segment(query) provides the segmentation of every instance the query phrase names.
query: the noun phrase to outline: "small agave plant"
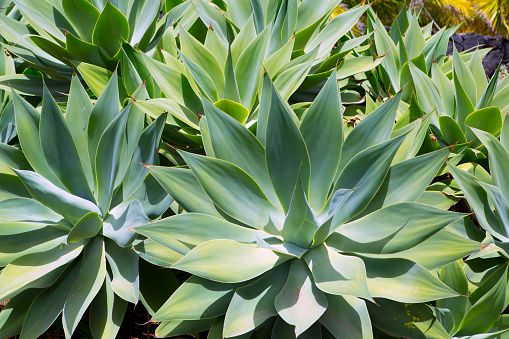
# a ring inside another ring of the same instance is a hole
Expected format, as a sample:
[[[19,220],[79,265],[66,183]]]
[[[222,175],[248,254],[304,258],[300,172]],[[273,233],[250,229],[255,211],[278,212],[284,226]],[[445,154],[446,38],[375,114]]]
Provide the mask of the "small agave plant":
[[[96,0],[92,1],[84,0],[13,0],[14,6],[8,15],[0,14],[0,23],[2,37],[6,40],[9,51],[43,72],[47,71],[58,77],[58,72],[70,73],[74,62],[82,62],[111,69],[115,69],[122,43],[125,41],[144,50],[156,44],[164,29],[166,18],[160,20],[161,0],[134,0],[124,1]],[[22,20],[16,20],[16,13],[21,13]]]
[[[90,100],[76,75],[72,80],[71,91],[64,115],[47,89],[45,92],[40,113],[17,94],[13,93],[16,123],[21,149],[0,143],[0,158],[2,170],[0,212],[0,294],[0,301],[9,301],[0,315],[0,338],[21,333],[21,338],[36,338],[45,332],[60,315],[65,336],[70,339],[84,313],[89,309],[90,330],[94,338],[114,338],[121,324],[128,302],[137,303],[140,297],[139,268],[139,257],[132,247],[136,234],[129,228],[149,222],[149,216],[158,216],[166,210],[171,200],[153,179],[146,178],[148,171],[145,165],[157,163],[157,151],[164,122],[164,116],[144,128],[145,116],[130,104],[120,111],[117,81],[116,75],[94,105]]]
[[[491,177],[482,177],[475,176],[457,167],[450,165],[449,170],[463,193],[479,224],[486,233],[486,237],[482,244],[480,251],[470,256],[466,262],[464,271],[457,268],[449,268],[450,272],[461,272],[461,274],[448,273],[450,286],[458,286],[466,292],[468,286],[475,286],[476,290],[467,297],[441,305],[437,303],[438,307],[449,309],[456,321],[451,328],[460,335],[468,335],[487,332],[498,332],[500,315],[509,304],[506,294],[509,290],[509,221],[508,217],[509,201],[509,183],[507,173],[507,169],[509,165],[509,122],[506,118],[500,140],[487,132],[472,128],[472,132],[487,150]]]
[[[416,202],[443,165],[449,153],[446,149],[396,162],[395,157],[404,146],[408,134],[392,130],[400,96],[394,98],[369,115],[343,141],[342,112],[334,72],[320,93],[300,121],[266,78],[265,85],[271,89],[262,100],[256,136],[237,121],[204,100],[207,137],[205,144],[207,156],[180,152],[190,169],[152,166],[150,172],[178,203],[183,213],[135,228],[152,248],[166,248],[166,254],[160,257],[168,266],[192,274],[156,313],[152,319],[162,322],[155,333],[162,337],[210,329],[211,335],[228,338],[256,332],[265,337],[278,338],[282,336],[319,338],[328,334],[340,338],[373,338],[372,327],[366,304],[381,298],[407,303],[420,303],[458,295],[423,266],[412,259],[411,251],[443,231],[447,225],[462,218],[462,214],[447,211]],[[447,264],[472,252],[471,247],[467,252],[453,253],[448,250],[432,254]]]

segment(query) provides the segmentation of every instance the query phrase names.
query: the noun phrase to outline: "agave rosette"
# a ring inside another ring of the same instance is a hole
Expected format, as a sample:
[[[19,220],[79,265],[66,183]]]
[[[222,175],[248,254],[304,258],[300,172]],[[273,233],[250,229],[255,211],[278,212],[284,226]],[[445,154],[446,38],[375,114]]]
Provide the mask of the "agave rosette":
[[[203,108],[199,96],[203,97],[241,122],[250,126],[256,122],[262,87],[262,78],[265,73],[269,75],[283,98],[287,101],[293,94],[295,102],[310,101],[334,68],[338,68],[337,79],[343,79],[376,66],[371,56],[359,57],[353,52],[367,43],[369,36],[355,37],[349,32],[366,10],[368,6],[358,6],[330,20],[330,13],[338,1],[329,1],[315,7],[313,1],[283,1],[278,5],[265,1],[239,1],[226,1],[226,11],[222,12],[212,3],[206,8],[214,13],[207,16],[207,21],[202,18],[189,28],[189,20],[183,19],[174,28],[169,26],[152,58],[137,52],[127,46],[125,57],[121,61],[121,66],[127,76],[122,76],[129,93],[137,87],[128,83],[132,78],[137,85],[139,79],[147,79],[151,101],[135,103],[151,117],[168,111],[171,115],[168,121],[185,138],[183,142],[200,144],[199,115],[203,115]],[[201,36],[192,34],[192,26],[207,29]]]
[[[333,74],[300,122],[266,77],[265,84],[271,89],[262,99],[256,136],[229,115],[204,101],[208,137],[205,142],[206,156],[180,152],[190,169],[152,166],[150,172],[186,212],[135,228],[152,248],[166,248],[168,253],[159,257],[172,267],[192,274],[157,312],[153,319],[161,322],[156,335],[165,336],[209,329],[224,337],[233,337],[255,331],[272,331],[277,336],[286,332],[291,337],[307,334],[315,336],[328,332],[337,337],[368,338],[373,336],[366,303],[378,297],[409,303],[417,303],[452,297],[458,295],[427,270],[455,260],[476,250],[478,246],[447,230],[446,226],[461,219],[463,215],[419,203],[419,199],[448,156],[447,149],[415,157],[404,150],[409,134],[393,130],[399,96],[392,99],[367,117],[343,140],[341,109],[335,74]],[[456,245],[430,257],[430,249],[439,243]],[[400,151],[408,156],[397,161]]]
[[[140,300],[139,257],[132,247],[136,234],[129,228],[149,222],[149,217],[159,217],[168,207],[172,199],[147,174],[146,165],[157,163],[157,151],[164,122],[164,116],[144,129],[145,115],[130,104],[120,111],[117,77],[113,78],[95,104],[92,103],[76,75],[72,81],[71,91],[64,115],[47,89],[45,92],[40,112],[14,92],[13,98],[20,148],[0,143],[2,166],[0,213],[0,264],[3,268],[0,274],[0,299],[9,301],[4,311],[0,313],[0,337],[20,334],[24,338],[34,338],[44,333],[61,314],[65,337],[71,337],[83,315],[89,309],[90,330],[94,338],[114,337],[119,328],[128,302],[136,303]],[[140,88],[140,98],[145,89]]]
[[[490,176],[484,170],[484,176],[478,171],[471,172],[450,164],[448,168],[467,201],[475,216],[478,223],[487,234],[479,251],[468,258],[464,270],[456,268],[448,268],[452,272],[461,272],[457,274],[449,274],[450,285],[462,286],[465,290],[467,281],[476,287],[475,291],[455,304],[450,302],[444,306],[437,304],[438,307],[449,308],[457,320],[454,329],[459,335],[468,335],[487,332],[507,331],[507,324],[499,321],[504,318],[502,314],[509,303],[506,296],[509,286],[509,246],[509,224],[507,219],[509,184],[506,173],[509,162],[509,145],[508,140],[509,122],[506,118],[500,139],[487,132],[477,129],[471,129],[472,133],[478,138],[487,151],[489,162]]]

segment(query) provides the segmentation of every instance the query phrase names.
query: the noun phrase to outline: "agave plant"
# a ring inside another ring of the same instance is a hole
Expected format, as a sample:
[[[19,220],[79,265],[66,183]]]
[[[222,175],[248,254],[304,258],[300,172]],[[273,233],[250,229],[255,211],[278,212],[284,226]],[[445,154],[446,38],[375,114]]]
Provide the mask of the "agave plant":
[[[14,112],[12,102],[10,99],[10,94],[6,91],[4,89],[0,89],[0,143],[8,143],[12,141],[16,136],[16,131],[14,119]],[[13,59],[8,52],[4,48],[3,52],[5,53],[0,53],[0,74],[9,76],[10,75],[15,74],[15,68]]]
[[[479,224],[487,235],[479,252],[470,256],[464,271],[457,267],[444,267],[450,285],[458,286],[466,292],[467,285],[472,284],[478,288],[468,297],[463,297],[453,302],[437,303],[437,307],[448,309],[454,318],[452,329],[460,335],[468,335],[500,330],[499,325],[500,315],[506,308],[509,302],[506,297],[509,279],[508,266],[509,223],[507,217],[509,187],[506,172],[506,167],[509,163],[509,148],[508,137],[509,128],[507,119],[500,140],[489,133],[475,128],[471,130],[487,149],[488,153],[491,176],[477,176],[454,166],[450,165],[449,170],[463,193]],[[445,313],[444,318],[451,316]],[[450,325],[451,319],[447,319]]]
[[[393,130],[399,95],[366,117],[343,141],[341,109],[334,73],[300,121],[267,79],[263,83],[271,89],[262,99],[256,136],[234,119],[205,100],[206,148],[207,156],[180,152],[190,169],[152,166],[149,171],[175,199],[183,213],[135,228],[153,248],[166,248],[167,253],[159,258],[169,266],[192,274],[156,313],[153,320],[162,322],[155,333],[160,337],[209,329],[218,336],[233,337],[257,331],[261,335],[277,337],[284,333],[290,337],[303,336],[319,337],[329,332],[335,337],[364,338],[374,337],[366,303],[376,298],[386,298],[400,302],[415,303],[458,296],[423,266],[436,267],[455,260],[478,249],[478,245],[454,240],[454,245],[431,257],[427,241],[435,245],[454,235],[444,227],[464,216],[420,203],[419,199],[448,156],[447,149],[415,157],[410,155],[397,163],[396,156],[404,147],[409,132]]]
[[[148,222],[150,217],[157,217],[167,209],[171,200],[147,174],[146,166],[157,163],[157,150],[164,123],[164,116],[144,128],[145,116],[130,104],[120,111],[117,79],[115,75],[94,106],[78,79],[74,75],[65,116],[46,88],[40,113],[17,94],[13,93],[17,130],[21,148],[0,144],[2,167],[0,214],[0,264],[3,268],[0,274],[0,301],[10,300],[5,309],[0,315],[0,337],[20,334],[24,338],[35,338],[44,333],[61,314],[63,328],[67,339],[71,337],[83,315],[89,309],[90,330],[94,338],[113,338],[118,330],[128,303],[137,303],[140,298],[139,257],[132,247],[136,234],[128,229]],[[144,89],[140,88],[140,98]]]
[[[279,7],[262,3],[259,7],[246,1],[227,1],[227,11],[221,14],[230,20],[223,24],[214,24],[222,20],[200,23],[209,26],[203,39],[193,36],[183,20],[174,29],[170,27],[165,33],[153,58],[125,46],[125,57],[121,61],[126,89],[131,92],[136,88],[129,81],[147,80],[149,92],[153,99],[145,102],[137,100],[136,105],[146,113],[154,117],[164,112],[170,112],[168,123],[172,126],[173,136],[166,136],[176,144],[190,144],[200,145],[202,136],[199,127],[199,117],[205,113],[199,97],[203,97],[242,123],[252,126],[257,122],[262,86],[262,77],[266,72],[274,81],[274,85],[285,100],[291,98],[298,103],[312,99],[316,88],[320,88],[333,69],[338,69],[336,74],[339,80],[377,66],[371,56],[356,57],[354,51],[368,41],[368,36],[356,38],[347,34],[366,10],[367,6],[359,6],[332,19],[328,19],[337,0],[310,10],[313,2],[282,1]],[[307,108],[310,104],[303,103],[299,109]]]

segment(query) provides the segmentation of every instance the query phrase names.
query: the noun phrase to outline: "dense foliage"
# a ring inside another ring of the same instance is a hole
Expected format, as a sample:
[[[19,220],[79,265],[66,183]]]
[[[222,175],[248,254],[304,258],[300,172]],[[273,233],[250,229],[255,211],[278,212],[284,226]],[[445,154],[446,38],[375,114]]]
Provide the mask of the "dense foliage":
[[[209,338],[503,338],[509,335],[509,207],[509,79],[487,78],[481,63],[488,50],[446,53],[448,41],[458,27],[436,29],[432,23],[422,26],[418,16],[404,8],[388,29],[369,5],[342,7],[339,0],[127,0],[0,0],[0,33],[3,51],[0,61],[0,337],[38,338],[50,329],[60,329],[64,337],[116,338],[130,306],[140,303],[156,327],[155,336],[162,337],[201,333]],[[362,31],[356,24],[362,20],[366,25]]]

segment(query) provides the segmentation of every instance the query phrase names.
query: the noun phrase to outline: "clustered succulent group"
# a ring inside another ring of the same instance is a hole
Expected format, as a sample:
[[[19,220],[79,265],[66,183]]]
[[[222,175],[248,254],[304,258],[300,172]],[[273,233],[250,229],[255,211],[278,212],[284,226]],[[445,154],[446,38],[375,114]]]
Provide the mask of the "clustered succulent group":
[[[129,305],[141,303],[156,325],[156,337],[204,333],[209,338],[506,338],[509,328],[509,198],[509,79],[487,78],[482,65],[485,48],[447,55],[447,43],[457,27],[437,29],[431,25],[420,26],[417,14],[404,8],[388,30],[368,5],[359,5],[336,15],[341,0],[1,0],[0,31],[3,52],[0,56],[0,303],[0,337],[35,338],[57,326],[70,339],[85,322],[87,338],[116,338]],[[362,18],[367,24],[362,33],[356,25]]]

